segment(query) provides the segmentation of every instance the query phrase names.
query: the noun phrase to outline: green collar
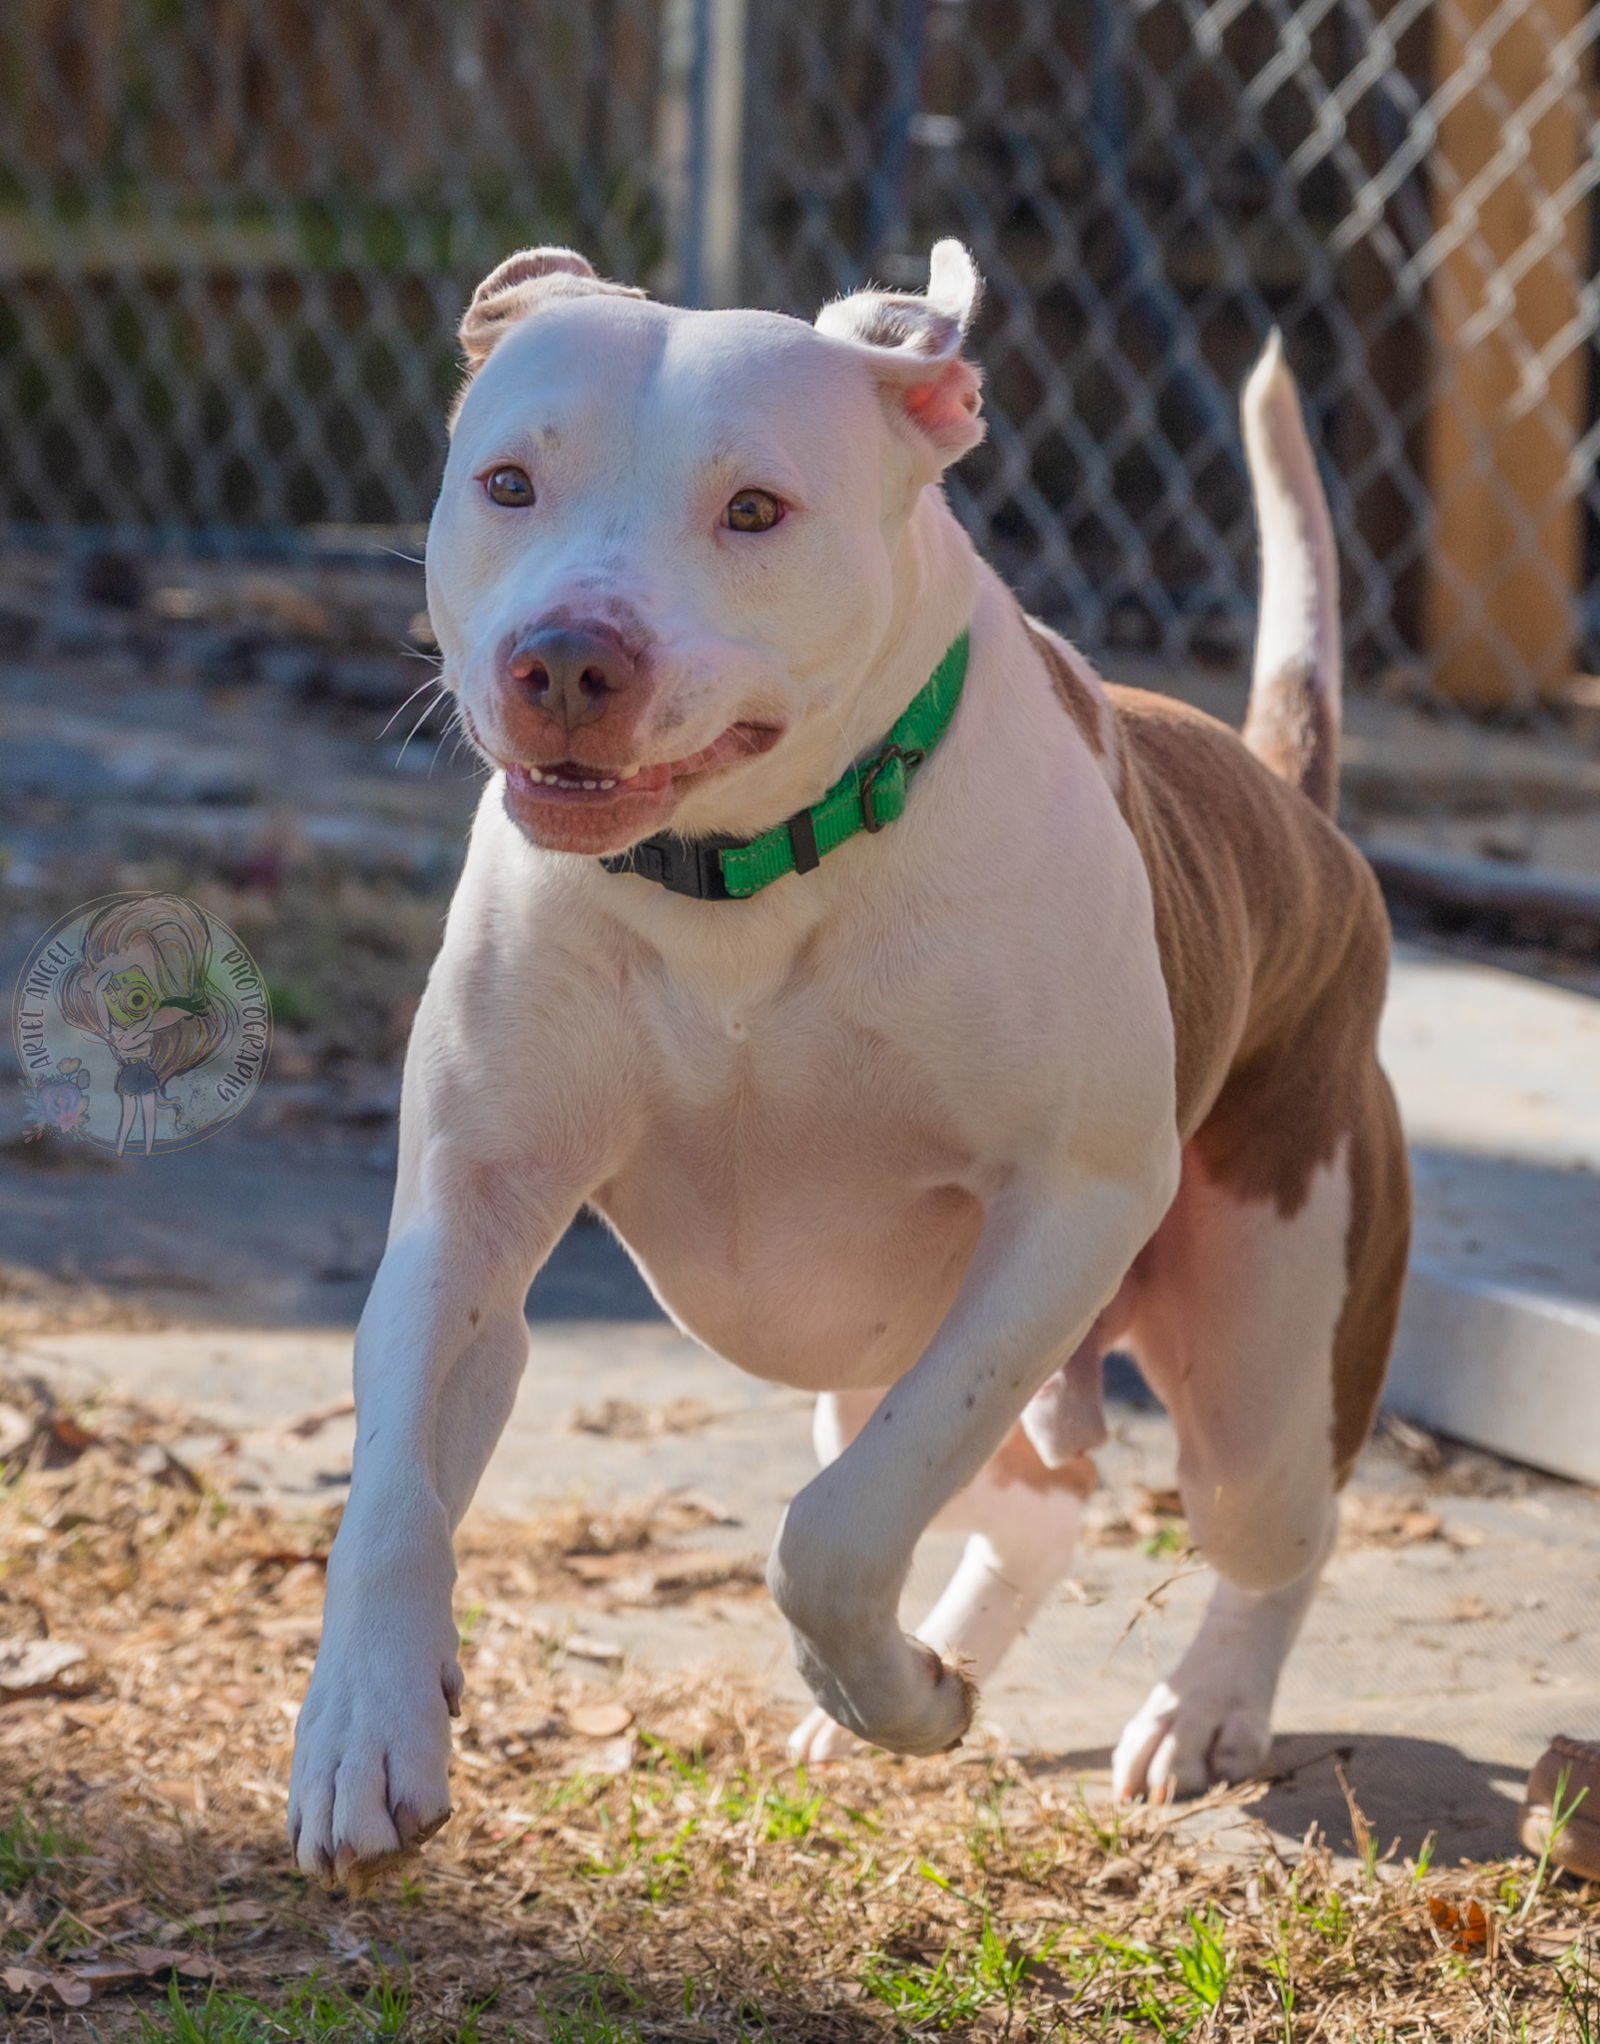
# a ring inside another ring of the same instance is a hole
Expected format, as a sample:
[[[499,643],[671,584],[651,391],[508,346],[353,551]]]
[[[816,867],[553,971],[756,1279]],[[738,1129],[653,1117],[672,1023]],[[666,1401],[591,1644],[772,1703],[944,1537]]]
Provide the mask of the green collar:
[[[682,838],[664,834],[642,840],[628,851],[599,861],[610,872],[630,872],[655,881],[675,893],[706,900],[744,899],[789,873],[813,871],[823,856],[863,830],[874,833],[904,812],[910,779],[944,737],[960,698],[968,661],[969,635],[963,630],[875,754],[851,766],[817,803],[754,838]]]

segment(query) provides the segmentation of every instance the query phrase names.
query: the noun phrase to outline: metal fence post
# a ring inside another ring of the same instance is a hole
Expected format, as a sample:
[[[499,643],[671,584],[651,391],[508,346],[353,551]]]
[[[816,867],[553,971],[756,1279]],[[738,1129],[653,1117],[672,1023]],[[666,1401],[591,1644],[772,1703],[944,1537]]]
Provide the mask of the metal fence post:
[[[681,288],[685,301],[692,306],[730,306],[741,298],[742,208],[747,0],[688,0],[691,15],[688,93],[687,183],[682,231]]]

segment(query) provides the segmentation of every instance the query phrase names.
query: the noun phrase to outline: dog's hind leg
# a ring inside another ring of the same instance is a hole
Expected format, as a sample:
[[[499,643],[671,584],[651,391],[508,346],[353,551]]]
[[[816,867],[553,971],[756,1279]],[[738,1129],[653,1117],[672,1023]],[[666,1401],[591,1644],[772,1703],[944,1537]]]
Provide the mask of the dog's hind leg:
[[[970,1533],[955,1573],[915,1634],[981,1685],[1071,1566],[1086,1500],[1096,1481],[1094,1465],[1081,1454],[1047,1466],[1020,1423],[988,1464],[933,1522]],[[858,1739],[819,1707],[811,1711],[790,1737],[790,1754],[798,1763],[813,1764],[840,1758],[860,1747]],[[869,1395],[820,1399],[815,1430],[820,1460],[830,1461],[865,1422],[879,1398]]]
[[[1209,1178],[1191,1150],[1178,1200],[1140,1266],[1148,1279],[1131,1339],[1145,1373],[1172,1413],[1178,1438],[1180,1486],[1195,1544],[1221,1577],[1198,1634],[1172,1674],[1157,1686],[1122,1734],[1112,1765],[1115,1793],[1163,1800],[1252,1774],[1266,1758],[1277,1682],[1335,1537],[1338,1492],[1366,1436],[1381,1384],[1403,1279],[1408,1230],[1404,1154],[1386,1085],[1374,1067],[1351,1133],[1333,1159],[1312,1173],[1302,1201],[1287,1214],[1271,1198],[1244,1200]]]

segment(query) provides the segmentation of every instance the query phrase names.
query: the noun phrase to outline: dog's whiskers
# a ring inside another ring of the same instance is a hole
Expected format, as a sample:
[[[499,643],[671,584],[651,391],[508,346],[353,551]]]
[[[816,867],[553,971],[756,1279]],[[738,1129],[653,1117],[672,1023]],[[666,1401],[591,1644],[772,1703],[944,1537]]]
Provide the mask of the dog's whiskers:
[[[427,702],[400,746],[393,765],[399,766],[412,740],[421,729],[436,706],[440,696],[448,696],[448,691],[443,688],[442,684],[434,683],[438,693]]]
[[[440,676],[435,672],[415,688],[399,703],[386,719],[377,736],[381,740],[387,733],[404,710],[428,689],[438,689],[441,685]]]

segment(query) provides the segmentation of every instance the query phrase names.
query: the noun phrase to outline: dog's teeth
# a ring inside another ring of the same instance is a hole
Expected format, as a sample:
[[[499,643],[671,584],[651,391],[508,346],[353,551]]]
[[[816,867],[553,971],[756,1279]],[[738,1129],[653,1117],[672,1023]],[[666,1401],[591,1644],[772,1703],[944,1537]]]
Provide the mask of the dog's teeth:
[[[539,769],[530,765],[524,769],[527,778],[536,783],[544,782],[545,777]]]
[[[586,780],[581,783],[583,789],[592,791],[598,787],[598,783],[591,780]]]
[[[637,776],[641,769],[637,763],[620,770],[617,777],[618,781],[628,781]]]
[[[616,780],[612,779],[608,779],[600,782],[598,785],[601,790],[610,790],[616,786]]]

